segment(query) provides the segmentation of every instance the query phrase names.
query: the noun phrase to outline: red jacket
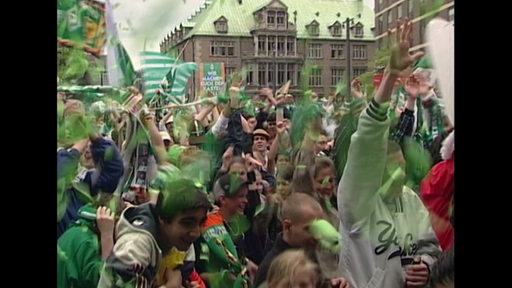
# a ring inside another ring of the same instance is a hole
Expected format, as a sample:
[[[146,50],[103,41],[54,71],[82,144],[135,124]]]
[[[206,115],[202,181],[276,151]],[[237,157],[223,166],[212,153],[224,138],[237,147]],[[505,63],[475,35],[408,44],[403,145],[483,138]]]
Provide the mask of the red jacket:
[[[443,251],[447,251],[453,243],[454,239],[454,232],[453,227],[450,221],[449,213],[449,209],[452,199],[454,188],[454,157],[450,159],[442,161],[433,166],[425,178],[420,182],[420,195],[426,207],[431,213],[432,226],[437,236]]]

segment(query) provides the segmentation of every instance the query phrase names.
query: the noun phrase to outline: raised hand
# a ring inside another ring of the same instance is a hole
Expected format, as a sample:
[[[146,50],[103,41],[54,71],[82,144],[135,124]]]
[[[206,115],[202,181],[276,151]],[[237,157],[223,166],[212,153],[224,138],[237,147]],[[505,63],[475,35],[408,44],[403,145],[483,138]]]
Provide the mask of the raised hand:
[[[230,145],[225,151],[222,157],[222,169],[226,171],[227,171],[228,168],[233,158],[234,145]]]
[[[113,235],[115,221],[114,220],[114,213],[108,208],[104,206],[102,206],[97,208],[96,219],[97,227],[101,234],[108,235]]]
[[[283,133],[286,131],[286,126],[284,121],[278,121],[280,122],[276,122],[276,130],[277,134],[281,135]]]
[[[363,98],[363,95],[361,87],[361,83],[359,79],[358,78],[354,78],[351,82],[351,91],[353,96],[357,98]]]
[[[291,94],[287,94],[285,95],[285,99],[284,103],[289,104],[293,103],[294,101],[294,96]]]
[[[412,74],[406,79],[404,88],[407,93],[407,96],[416,99],[417,95],[419,94],[420,86],[420,82],[416,75]]]
[[[412,29],[412,23],[408,19],[404,19],[403,23],[399,20],[397,21],[396,38],[396,45],[392,50],[390,59],[389,63],[389,67],[393,73],[398,73],[408,68],[414,61],[423,56],[424,52],[417,52],[412,55],[409,54],[410,44],[410,36]]]

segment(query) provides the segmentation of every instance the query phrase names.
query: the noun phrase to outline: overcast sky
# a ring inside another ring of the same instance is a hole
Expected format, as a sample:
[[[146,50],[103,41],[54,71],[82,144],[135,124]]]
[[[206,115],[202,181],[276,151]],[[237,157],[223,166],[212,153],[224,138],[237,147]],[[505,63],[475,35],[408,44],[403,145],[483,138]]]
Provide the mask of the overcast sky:
[[[143,50],[144,44],[147,51],[159,51],[159,43],[167,33],[184,21],[197,10],[204,0],[111,0],[111,4],[115,7],[114,12],[115,21],[118,23],[118,31],[121,41],[130,55],[135,69],[140,68],[139,52]],[[368,6],[373,7],[374,0],[363,0]],[[271,0],[261,0],[263,4]]]

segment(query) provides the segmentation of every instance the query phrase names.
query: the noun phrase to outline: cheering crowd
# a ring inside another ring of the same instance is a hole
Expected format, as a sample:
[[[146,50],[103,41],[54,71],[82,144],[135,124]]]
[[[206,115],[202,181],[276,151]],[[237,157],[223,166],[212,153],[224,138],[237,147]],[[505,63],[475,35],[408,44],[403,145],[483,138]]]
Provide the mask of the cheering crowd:
[[[287,89],[262,88],[255,96],[245,93],[242,78],[234,74],[223,95],[197,106],[179,105],[160,107],[146,101],[138,88],[130,87],[128,96],[122,103],[90,104],[58,92],[57,211],[57,287],[144,287],[189,288],[260,287],[277,288],[300,287],[380,287],[387,288],[420,287],[454,287],[454,228],[453,224],[454,126],[444,111],[443,100],[436,86],[435,72],[424,52],[409,53],[411,21],[398,22],[395,43],[379,87],[373,95],[365,95],[357,78],[351,82],[351,95],[332,95],[322,98],[310,91],[302,91],[300,96],[289,94]]]

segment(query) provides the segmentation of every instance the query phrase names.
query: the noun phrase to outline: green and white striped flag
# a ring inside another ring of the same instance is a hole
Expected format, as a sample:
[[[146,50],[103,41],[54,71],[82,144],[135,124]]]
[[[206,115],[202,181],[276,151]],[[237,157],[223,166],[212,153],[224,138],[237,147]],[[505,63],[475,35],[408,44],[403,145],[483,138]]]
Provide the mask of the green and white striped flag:
[[[198,67],[197,63],[177,61],[175,59],[157,52],[143,51],[141,54],[141,59],[144,82],[145,98],[148,100],[153,98],[156,94],[158,92],[163,95],[165,101],[178,104],[182,104],[185,102],[186,86],[189,78]]]
[[[172,66],[175,65],[175,60],[172,58],[162,54],[158,52],[144,51],[141,54],[141,70],[143,71],[144,89],[144,95],[146,100],[150,100],[155,96],[157,92],[161,91],[161,84],[163,80],[166,76],[171,70]]]
[[[114,87],[124,87],[132,85],[136,75],[133,65],[127,52],[119,40],[116,24],[114,20],[113,8],[109,0],[105,1],[106,26],[107,40],[107,53],[106,57],[107,67],[107,72],[109,84]]]
[[[165,90],[163,94],[167,96],[167,101],[177,104],[184,104],[185,102],[186,87],[188,80],[194,71],[198,70],[198,64],[191,62],[176,62],[166,76],[162,84],[162,88]]]

